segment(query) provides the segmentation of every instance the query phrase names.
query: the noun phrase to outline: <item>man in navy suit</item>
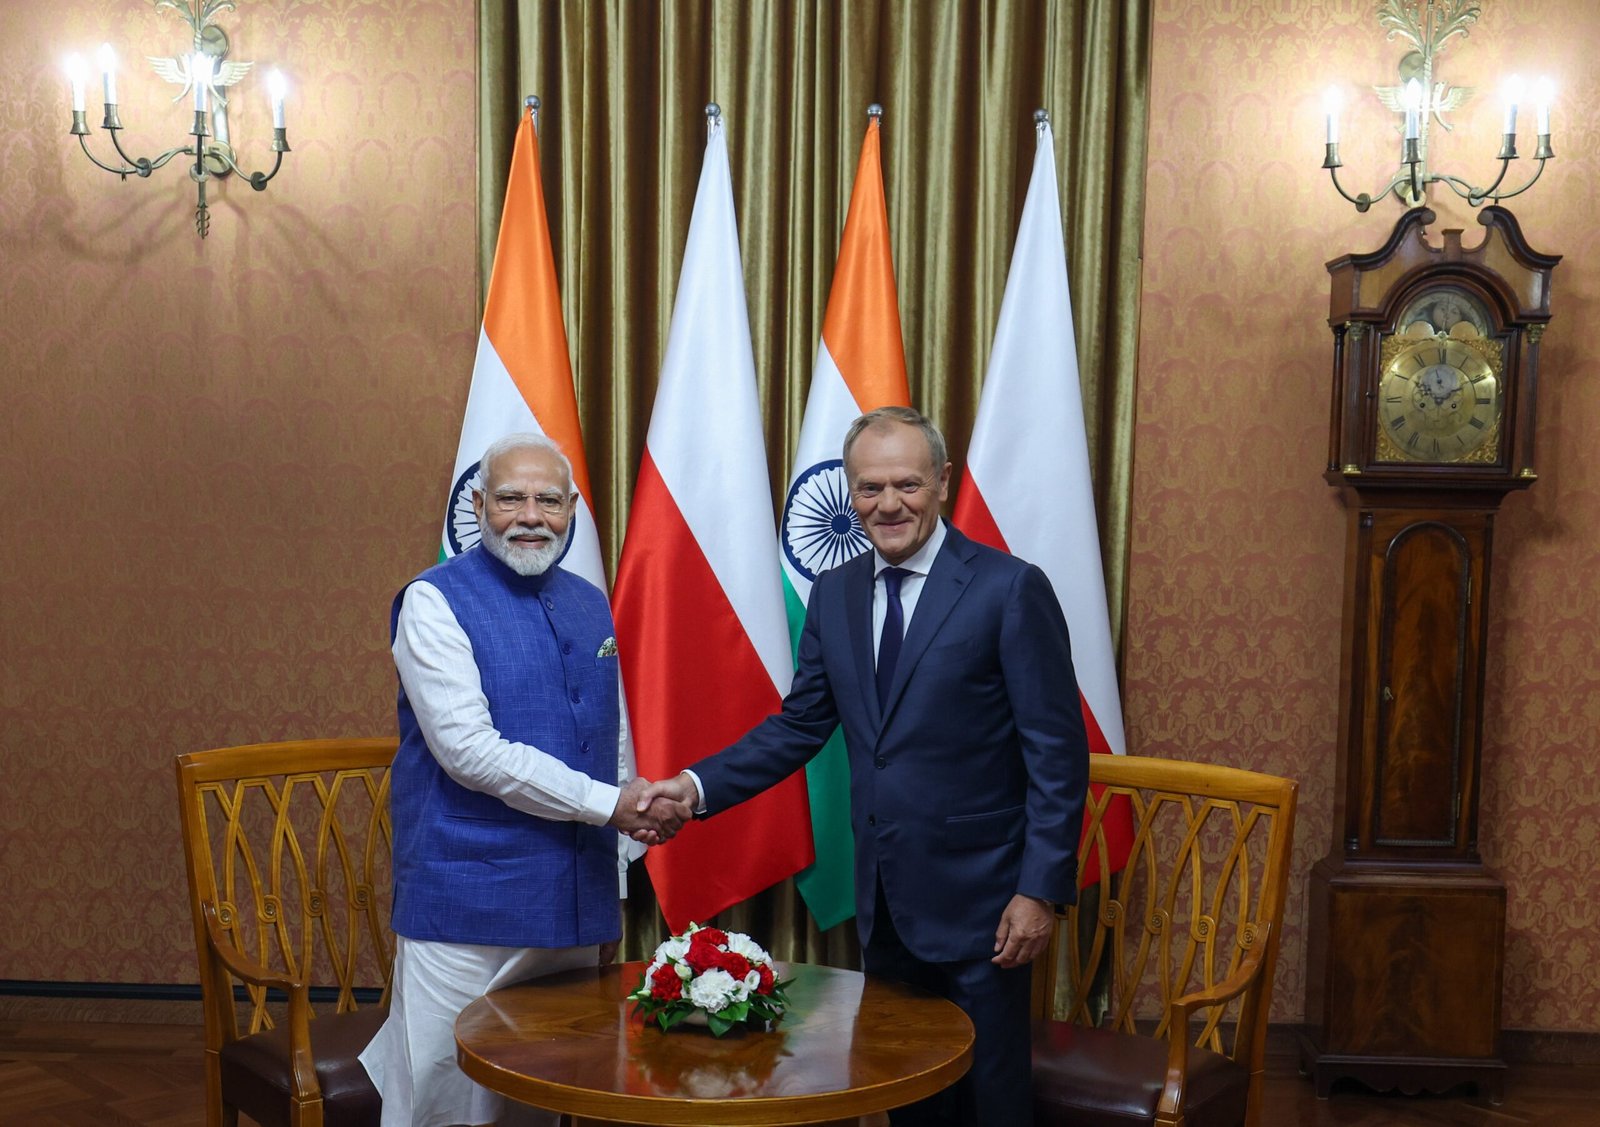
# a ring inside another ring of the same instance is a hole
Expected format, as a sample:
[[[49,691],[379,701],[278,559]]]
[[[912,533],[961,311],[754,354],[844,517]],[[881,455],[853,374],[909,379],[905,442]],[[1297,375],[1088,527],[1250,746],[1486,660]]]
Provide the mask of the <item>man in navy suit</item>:
[[[974,1021],[976,1039],[972,1071],[952,1091],[891,1115],[891,1122],[1026,1127],[1031,1121],[1028,964],[1046,948],[1054,919],[1053,906],[1076,901],[1078,848],[1088,771],[1088,749],[1065,619],[1047,577],[1037,567],[971,541],[939,520],[951,472],[942,435],[927,418],[909,408],[882,408],[859,418],[846,434],[844,460],[853,506],[874,549],[821,575],[812,588],[793,687],[778,711],[733,745],[647,792],[686,801],[710,817],[797,771],[842,723],[848,750],[856,858],[856,915],[866,971],[931,989],[958,1004]]]

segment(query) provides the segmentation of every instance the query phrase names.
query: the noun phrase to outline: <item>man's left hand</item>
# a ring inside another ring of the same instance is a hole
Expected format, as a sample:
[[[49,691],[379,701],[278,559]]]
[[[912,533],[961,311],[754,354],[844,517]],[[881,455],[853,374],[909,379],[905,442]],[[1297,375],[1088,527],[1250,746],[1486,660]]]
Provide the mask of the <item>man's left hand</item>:
[[[1002,968],[1012,968],[1029,964],[1047,948],[1055,920],[1054,912],[1042,900],[1019,893],[1013,897],[1003,913],[996,933],[995,956],[991,961]]]

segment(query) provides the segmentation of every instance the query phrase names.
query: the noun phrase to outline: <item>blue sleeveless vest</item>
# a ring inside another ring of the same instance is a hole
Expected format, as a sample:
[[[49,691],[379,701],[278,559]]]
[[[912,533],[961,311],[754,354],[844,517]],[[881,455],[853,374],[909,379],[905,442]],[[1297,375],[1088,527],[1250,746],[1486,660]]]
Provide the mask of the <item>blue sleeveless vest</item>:
[[[520,947],[564,947],[590,945],[617,939],[621,932],[617,872],[617,831],[610,827],[544,819],[516,811],[494,797],[462,787],[447,775],[430,752],[402,684],[398,698],[400,744],[392,772],[391,808],[394,840],[393,931],[412,939]],[[442,593],[471,643],[494,726],[506,740],[528,744],[599,780],[617,783],[618,670],[616,654],[600,654],[614,630],[606,597],[587,581],[555,567],[540,576],[522,577],[477,546],[420,574]],[[404,593],[403,588],[391,608],[392,639]]]

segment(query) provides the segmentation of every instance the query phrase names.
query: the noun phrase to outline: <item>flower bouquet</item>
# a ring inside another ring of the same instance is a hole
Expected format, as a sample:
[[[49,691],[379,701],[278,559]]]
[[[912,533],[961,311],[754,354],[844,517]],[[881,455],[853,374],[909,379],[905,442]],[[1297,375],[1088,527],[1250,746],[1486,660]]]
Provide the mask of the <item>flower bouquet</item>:
[[[777,980],[770,955],[746,935],[691,923],[687,931],[660,943],[636,990],[627,996],[636,1003],[633,1011],[655,1021],[665,1031],[685,1021],[702,1017],[714,1035],[719,1037],[739,1024],[763,1024],[778,1021],[789,1003],[783,989],[790,983]]]

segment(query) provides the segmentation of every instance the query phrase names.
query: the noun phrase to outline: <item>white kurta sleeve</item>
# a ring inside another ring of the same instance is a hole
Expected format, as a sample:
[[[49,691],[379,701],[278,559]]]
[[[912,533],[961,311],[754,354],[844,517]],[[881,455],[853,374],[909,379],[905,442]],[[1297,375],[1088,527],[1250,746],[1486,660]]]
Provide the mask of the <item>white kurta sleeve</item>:
[[[419,580],[407,588],[399,615],[392,650],[398,674],[428,747],[446,774],[464,787],[492,795],[516,810],[547,819],[603,825],[610,821],[620,794],[618,786],[594,779],[533,746],[507,740],[494,728],[470,641],[438,588]],[[625,736],[619,743],[619,769],[626,758],[630,778],[632,755]]]

